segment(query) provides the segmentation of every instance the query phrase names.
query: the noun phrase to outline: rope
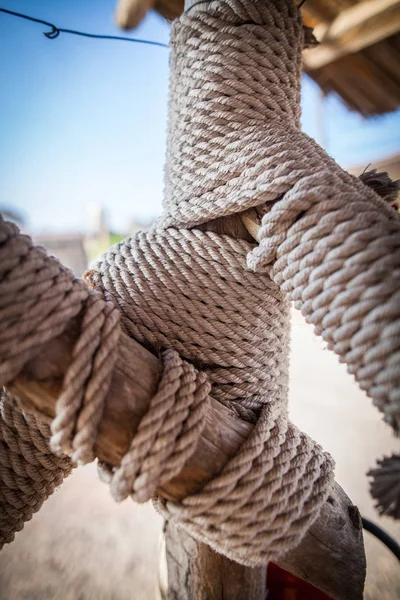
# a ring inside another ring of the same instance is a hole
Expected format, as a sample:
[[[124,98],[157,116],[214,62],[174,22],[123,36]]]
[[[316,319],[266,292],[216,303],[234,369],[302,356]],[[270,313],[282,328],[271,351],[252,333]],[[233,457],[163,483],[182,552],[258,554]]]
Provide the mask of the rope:
[[[58,457],[53,454],[48,443],[50,435],[49,426],[38,419],[33,415],[24,414],[18,407],[13,400],[0,390],[0,548],[6,543],[13,541],[15,533],[23,528],[24,522],[30,520],[35,512],[39,510],[44,501],[72,470],[71,461],[66,457]]]
[[[5,386],[20,372],[25,364],[37,355],[45,344],[65,331],[70,319],[82,313],[81,335],[73,350],[71,362],[66,373],[61,394],[57,402],[56,417],[51,425],[52,435],[50,442],[53,451],[70,454],[74,461],[83,464],[94,459],[94,445],[103,405],[118,352],[119,322],[119,313],[98,294],[91,293],[83,281],[77,279],[53,257],[47,255],[43,248],[34,247],[30,238],[20,234],[15,224],[5,222],[0,216],[0,280],[1,284],[0,315],[3,331],[0,347],[0,383]]]
[[[234,560],[252,566],[274,560],[297,545],[316,518],[329,493],[333,475],[333,460],[287,419],[289,320],[289,295],[346,362],[392,423],[397,423],[399,398],[398,249],[399,218],[369,187],[344,172],[298,129],[301,56],[304,35],[299,12],[292,0],[273,0],[262,4],[236,0],[199,5],[177,21],[173,27],[168,157],[164,219],[151,231],[114,246],[86,277],[102,294],[93,293],[12,226],[0,221],[0,323],[5,333],[0,345],[0,382],[7,384],[45,343],[66,329],[69,318],[80,315],[81,331],[74,348],[52,426],[52,449],[70,454],[75,462],[92,460],[98,426],[118,351],[119,310],[124,331],[156,352],[163,352],[164,368],[159,387],[120,467],[108,473],[113,495],[119,500],[131,493],[139,502],[151,497],[161,485],[178,474],[195,449],[204,424],[209,394],[255,425],[252,433],[219,475],[194,494],[172,503],[155,496],[155,507],[194,536]],[[267,202],[276,202],[263,221],[259,247],[224,236],[192,229],[195,225]],[[9,508],[19,510],[16,494]]]
[[[320,150],[305,137],[306,153],[297,159],[297,182],[288,187],[283,197],[262,220],[262,227],[259,234],[260,244],[249,258],[249,266],[257,270],[268,269],[274,281],[285,291],[309,322],[348,367],[349,371],[384,414],[384,419],[398,432],[400,424],[400,223],[398,214],[372,191],[357,180],[326,170],[316,172],[316,163],[320,164]],[[281,155],[283,165],[289,146],[288,141]],[[289,156],[293,156],[292,142]]]
[[[384,419],[398,432],[400,427],[400,215],[375,194],[374,190],[391,202],[397,194],[399,185],[374,172],[356,178],[343,171],[318,145],[299,130],[301,53],[304,38],[299,12],[290,0],[276,0],[266,3],[254,3],[239,0],[199,5],[176,22],[172,33],[170,114],[164,226],[189,227],[267,203],[275,205],[263,218],[258,247],[248,254],[248,267],[270,275],[337,354],[384,415]],[[390,514],[398,514],[400,498],[397,492],[394,504]],[[391,481],[390,489],[398,489],[398,478]]]
[[[180,473],[187,461],[195,451],[199,437],[205,425],[205,417],[209,403],[210,386],[204,373],[197,373],[193,366],[183,361],[176,352],[170,350],[163,353],[164,371],[158,391],[151,401],[147,414],[142,419],[128,451],[122,459],[120,467],[113,472],[109,472],[109,476],[106,480],[110,483],[112,495],[118,502],[130,496],[138,502],[146,502],[154,495],[157,489]]]
[[[251,566],[264,563],[297,545],[315,519],[330,490],[333,461],[319,446],[289,422],[287,416],[289,306],[276,285],[267,277],[260,277],[246,270],[246,258],[252,246],[246,242],[208,232],[170,228],[141,233],[110,249],[88,277],[90,282],[121,310],[121,325],[127,333],[156,352],[169,347],[205,374],[211,386],[211,395],[243,417],[256,423],[253,433],[219,475],[207,484],[200,492],[186,497],[180,502],[167,502],[159,497],[154,498],[157,509],[167,518],[174,520],[196,538],[236,561]],[[161,452],[154,462],[156,469],[160,468]],[[141,463],[141,458],[134,462],[134,471]]]
[[[0,438],[2,453],[0,459],[0,547],[13,539],[14,535],[41,505],[72,468],[72,463],[84,464],[93,460],[97,434],[118,353],[118,343],[120,332],[119,313],[112,303],[104,301],[99,293],[90,291],[85,283],[77,279],[53,257],[49,257],[42,248],[34,247],[30,238],[19,233],[18,228],[0,218],[0,321],[3,333],[0,345],[0,383],[4,385],[12,381],[25,365],[40,352],[42,346],[65,331],[71,318],[80,315],[80,334],[72,352],[71,360],[65,375],[61,393],[56,405],[56,414],[50,428],[31,415],[27,415],[15,404],[1,400]],[[210,386],[205,375],[183,361],[175,351],[164,352],[164,372],[155,395],[128,452],[116,472],[111,474],[113,496],[120,501],[132,492],[135,499],[142,502],[148,500],[162,484],[177,475],[194,451],[205,422]]]
[[[27,362],[37,355],[45,344],[65,331],[71,318],[82,313],[82,330],[65,377],[61,394],[56,407],[56,417],[51,425],[51,430],[34,416],[25,414],[17,405],[8,403],[5,395],[2,399],[1,426],[0,493],[1,514],[0,533],[0,547],[13,539],[14,532],[19,530],[70,471],[73,463],[64,457],[56,458],[52,452],[70,454],[75,462],[83,463],[93,460],[95,439],[117,352],[119,329],[119,314],[111,305],[106,303],[99,294],[90,293],[83,281],[79,281],[53,257],[48,256],[43,248],[34,247],[30,238],[21,234],[14,224],[5,222],[0,216],[0,317],[2,332],[0,344],[0,384],[4,385],[13,380]]]
[[[171,69],[166,184],[164,201],[165,213],[164,226],[190,227],[229,214],[242,211],[278,197],[281,180],[286,174],[280,167],[280,130],[284,131],[284,139],[290,139],[292,132],[298,133],[300,113],[301,59],[304,37],[300,13],[291,0],[276,0],[260,3],[235,0],[200,5],[180,17],[173,25],[171,39]],[[296,155],[292,162],[293,177],[296,177]]]

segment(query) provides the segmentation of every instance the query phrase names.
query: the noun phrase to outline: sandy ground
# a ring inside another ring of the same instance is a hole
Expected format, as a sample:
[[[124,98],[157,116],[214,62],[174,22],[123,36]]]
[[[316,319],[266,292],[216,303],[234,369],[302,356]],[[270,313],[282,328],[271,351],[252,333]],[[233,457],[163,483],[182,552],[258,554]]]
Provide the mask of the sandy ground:
[[[0,600],[151,600],[154,596],[158,559],[158,544],[162,523],[151,505],[138,506],[129,501],[116,505],[110,497],[107,487],[98,480],[95,467],[89,466],[76,471],[16,538],[15,542],[0,553]],[[396,538],[400,540],[400,525],[378,517],[369,498],[365,472],[373,465],[376,458],[399,448],[399,442],[393,439],[389,428],[382,423],[378,413],[332,354],[324,349],[323,343],[314,336],[311,329],[296,312],[293,320],[290,411],[294,422],[322,444],[336,458],[336,478],[364,515],[378,522]],[[368,571],[365,600],[394,600],[400,598],[400,571],[397,560],[377,541],[366,533]]]

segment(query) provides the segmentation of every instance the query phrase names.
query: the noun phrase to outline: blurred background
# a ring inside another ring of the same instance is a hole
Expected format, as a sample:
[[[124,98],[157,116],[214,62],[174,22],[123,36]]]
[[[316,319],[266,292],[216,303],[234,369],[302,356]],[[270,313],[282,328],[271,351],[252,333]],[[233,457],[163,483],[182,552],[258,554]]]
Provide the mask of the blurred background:
[[[0,210],[79,275],[109,245],[148,226],[161,214],[166,133],[169,51],[166,47],[85,38],[61,33],[54,41],[42,36],[47,27],[0,13]],[[152,598],[157,578],[159,538],[163,523],[150,505],[140,507],[128,501],[116,506],[106,487],[98,480],[94,466],[77,469],[10,545],[0,553],[0,600],[38,599],[43,600],[139,600]],[[400,178],[400,29],[399,2],[380,2],[343,0],[308,0],[303,7],[306,22],[315,27],[322,46],[305,53],[302,126],[344,167],[357,175],[369,167],[388,171],[393,178]],[[399,540],[400,526],[376,513],[370,498],[365,474],[377,458],[400,447],[369,401],[298,313],[293,314],[290,411],[294,422],[330,451],[337,463],[336,477],[363,515],[378,523]],[[33,16],[61,27],[96,33],[122,35],[114,24],[114,0],[2,0],[1,7]],[[368,567],[366,599],[393,600],[400,597],[400,570],[394,557],[377,541],[366,534]],[[151,12],[131,36],[168,44],[170,25],[158,14]],[[376,6],[368,27],[357,25],[357,14],[347,13],[343,30],[328,27],[341,13],[362,4]],[[357,34],[349,35],[348,26],[354,22]],[[383,16],[383,6],[398,8]],[[331,29],[338,38],[334,44],[329,38]]]

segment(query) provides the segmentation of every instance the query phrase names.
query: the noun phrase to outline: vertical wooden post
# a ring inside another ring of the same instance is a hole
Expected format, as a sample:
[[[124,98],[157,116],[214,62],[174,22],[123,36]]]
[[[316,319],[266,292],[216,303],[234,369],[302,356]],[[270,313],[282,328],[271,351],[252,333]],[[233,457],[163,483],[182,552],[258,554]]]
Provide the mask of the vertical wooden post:
[[[266,567],[249,568],[238,564],[219,554],[204,544],[196,542],[190,535],[172,524],[167,524],[165,530],[165,539],[168,576],[168,600],[264,600],[266,593]],[[232,216],[203,225],[201,229],[225,233],[234,237],[254,241],[237,216]],[[198,10],[195,4],[199,4],[199,9],[204,10],[204,2],[200,3],[196,0],[185,0],[184,9]]]
[[[168,600],[264,600],[266,592],[266,567],[249,568],[234,562],[215,552],[208,546],[197,542],[184,531],[173,525],[167,523],[165,532],[166,540],[166,556],[168,575]]]
[[[217,553],[208,546],[193,539],[189,534],[173,524],[167,523],[165,527],[165,555],[167,566],[167,592],[160,590],[161,600],[265,600],[266,594],[266,566],[252,568],[241,565]],[[242,222],[239,216],[234,215],[203,224],[197,228],[206,231],[211,231],[254,242],[254,240]]]

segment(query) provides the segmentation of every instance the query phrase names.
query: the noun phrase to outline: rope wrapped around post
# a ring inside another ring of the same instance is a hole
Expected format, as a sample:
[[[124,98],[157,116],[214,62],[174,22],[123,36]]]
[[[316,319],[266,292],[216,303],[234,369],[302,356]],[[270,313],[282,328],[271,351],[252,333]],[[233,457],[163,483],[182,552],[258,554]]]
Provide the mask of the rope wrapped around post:
[[[258,268],[266,248],[194,228],[199,224],[276,200],[275,216],[291,190],[301,188],[312,195],[296,205],[294,218],[283,218],[288,231],[304,218],[298,206],[318,205],[319,187],[307,190],[307,171],[298,155],[309,151],[320,182],[321,172],[329,174],[328,199],[335,207],[343,187],[364,194],[374,207],[382,208],[382,227],[389,223],[388,236],[400,224],[371,190],[345,173],[298,130],[301,59],[303,32],[299,11],[291,0],[272,0],[265,4],[233,0],[211,3],[204,13],[200,4],[181,17],[173,29],[167,184],[164,217],[152,231],[136,236],[111,249],[86,279],[104,296],[89,293],[86,286],[23,241],[10,226],[1,222],[1,250],[7,260],[1,274],[1,323],[8,335],[0,349],[2,384],[6,384],[45,342],[62,332],[71,314],[81,314],[81,332],[66,376],[53,427],[53,447],[83,462],[92,459],[103,403],[118,352],[119,325],[116,308],[120,309],[122,330],[157,353],[164,352],[165,370],[149,413],[120,468],[107,470],[117,499],[132,491],[140,502],[154,493],[165,477],[173,477],[194,451],[205,418],[209,394],[255,425],[251,435],[218,476],[206,484],[201,491],[174,502],[155,497],[156,508],[192,534],[225,555],[245,565],[261,565],[296,546],[317,517],[333,482],[333,460],[287,419],[287,404],[289,321],[286,294],[267,273],[259,274],[247,269],[247,259]],[[279,251],[285,239],[278,230],[272,239]],[[168,448],[166,464],[160,465],[160,455]],[[1,471],[3,486],[8,481]]]
[[[50,430],[49,425],[43,421],[43,416],[37,418],[34,414],[23,413],[12,398],[7,398],[4,392],[0,389],[0,548],[5,544],[13,541],[15,534],[23,528],[25,522],[31,519],[34,513],[38,511],[44,502],[71,472],[72,464],[69,458],[65,456],[55,456],[49,446]]]
[[[40,353],[41,348],[64,331],[72,317],[81,315],[80,336],[73,350],[71,362],[64,378],[62,391],[56,406],[56,416],[50,427],[34,416],[21,411],[16,401],[2,391],[0,430],[1,455],[0,462],[0,506],[1,510],[0,545],[12,541],[14,535],[69,473],[73,463],[84,464],[94,460],[97,433],[118,352],[120,330],[119,313],[112,303],[104,301],[99,293],[93,291],[41,248],[35,247],[29,237],[21,234],[14,224],[6,222],[0,216],[0,317],[3,333],[0,349],[0,383],[6,386],[31,358]],[[160,381],[158,390],[121,465],[112,478],[112,493],[119,501],[131,493],[139,501],[147,501],[158,487],[181,471],[187,459],[194,452],[204,421],[210,387],[205,376],[183,361],[175,351],[164,353],[165,369]]]
[[[230,460],[220,475],[211,481],[198,493],[190,495],[178,502],[168,502],[157,496],[154,500],[157,508],[167,518],[175,520],[196,538],[236,561],[249,566],[266,563],[272,556],[278,556],[297,544],[315,519],[328,494],[333,477],[332,459],[287,420],[289,307],[282,294],[269,278],[258,276],[246,270],[246,258],[253,245],[214,233],[170,228],[142,233],[110,249],[96,268],[87,275],[91,284],[121,309],[121,326],[135,339],[156,349],[170,347],[208,376],[213,397],[255,424],[253,432],[235,457]]]
[[[209,220],[240,212],[260,243],[248,256],[248,266],[257,272],[269,274],[325,339],[384,415],[384,419],[398,432],[400,423],[400,215],[376,193],[390,200],[397,196],[398,184],[373,173],[357,178],[345,172],[311,139],[299,130],[301,67],[301,55],[304,39],[300,13],[292,0],[272,0],[268,2],[230,1],[197,3],[176,22],[172,39],[172,65],[167,176],[165,225],[194,227]],[[400,514],[400,497],[390,491],[398,487],[399,470],[394,468],[392,482],[385,498],[376,498],[387,514]],[[261,229],[243,212],[257,206],[263,216]],[[379,480],[379,468],[371,474]],[[381,476],[387,481],[387,471]]]

